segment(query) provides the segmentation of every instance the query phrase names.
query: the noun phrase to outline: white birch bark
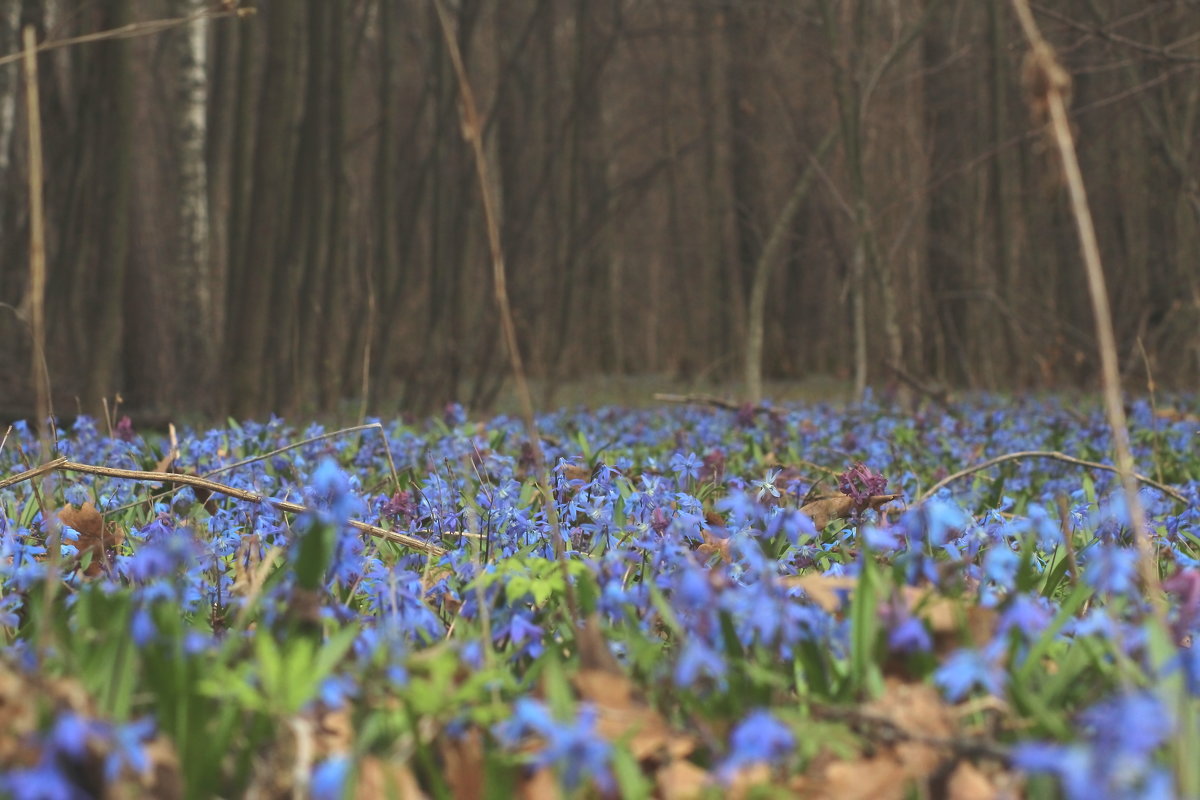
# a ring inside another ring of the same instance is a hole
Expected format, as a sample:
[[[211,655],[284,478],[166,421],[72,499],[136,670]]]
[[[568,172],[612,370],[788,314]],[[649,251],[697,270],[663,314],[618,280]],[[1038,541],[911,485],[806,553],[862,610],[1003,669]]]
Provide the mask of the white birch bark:
[[[19,61],[0,66],[0,185],[6,185],[10,182],[10,173],[17,90],[19,79]],[[18,31],[20,3],[14,1],[6,4],[0,4],[0,55],[15,53],[18,49]],[[5,217],[3,203],[4,194],[0,192],[0,238],[3,238],[3,224]]]
[[[179,177],[179,229],[176,276],[185,307],[180,315],[182,343],[191,363],[187,367],[199,369],[194,379],[204,381],[218,347],[220,327],[214,300],[215,295],[210,256],[210,226],[206,161],[208,86],[207,70],[209,22],[201,19],[180,29],[177,41],[177,61],[178,101],[176,123]],[[172,0],[174,16],[184,17],[199,13],[208,7],[208,0]]]

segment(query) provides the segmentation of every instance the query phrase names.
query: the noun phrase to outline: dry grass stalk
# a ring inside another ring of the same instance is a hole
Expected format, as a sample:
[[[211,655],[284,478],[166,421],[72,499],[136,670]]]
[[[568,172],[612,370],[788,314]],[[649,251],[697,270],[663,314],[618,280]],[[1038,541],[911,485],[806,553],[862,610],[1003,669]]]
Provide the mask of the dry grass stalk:
[[[1094,317],[1102,372],[1104,401],[1114,443],[1117,470],[1123,486],[1130,521],[1139,553],[1139,570],[1143,586],[1158,618],[1165,621],[1165,605],[1158,573],[1157,560],[1137,492],[1138,487],[1122,399],[1118,359],[1109,301],[1095,229],[1077,156],[1066,106],[1070,88],[1070,77],[1060,65],[1054,50],[1040,33],[1027,0],[1013,0],[1013,5],[1031,49],[1027,55],[1024,69],[1029,105],[1035,114],[1045,120],[1060,158],[1080,242]]]

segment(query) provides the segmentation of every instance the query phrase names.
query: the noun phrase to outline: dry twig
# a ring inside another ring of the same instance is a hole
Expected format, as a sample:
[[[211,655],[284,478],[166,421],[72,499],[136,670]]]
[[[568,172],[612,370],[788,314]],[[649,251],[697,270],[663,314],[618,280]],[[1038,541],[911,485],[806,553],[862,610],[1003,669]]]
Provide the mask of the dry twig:
[[[245,501],[268,505],[287,513],[304,513],[311,510],[307,507],[299,504],[273,498],[199,477],[172,473],[123,469],[77,463],[62,457],[30,469],[0,481],[0,489],[55,471],[77,472],[138,481],[181,483]],[[347,523],[352,527],[376,537],[395,542],[433,556],[439,556],[447,552],[444,548],[410,535],[352,520]]]
[[[1055,451],[1019,451],[998,456],[954,473],[941,480],[924,492],[915,502],[922,503],[945,486],[957,480],[1001,463],[1024,458],[1045,458],[1084,467],[1118,473],[1119,469],[1110,465],[1084,460]],[[1181,504],[1190,505],[1186,497],[1172,487],[1137,473],[1133,473],[1133,478],[1166,494]]]
[[[654,393],[653,399],[660,402],[681,404],[702,405],[738,412],[747,407],[753,414],[773,414],[778,413],[778,409],[762,404],[743,404],[706,394],[688,394],[684,395],[667,393]]]

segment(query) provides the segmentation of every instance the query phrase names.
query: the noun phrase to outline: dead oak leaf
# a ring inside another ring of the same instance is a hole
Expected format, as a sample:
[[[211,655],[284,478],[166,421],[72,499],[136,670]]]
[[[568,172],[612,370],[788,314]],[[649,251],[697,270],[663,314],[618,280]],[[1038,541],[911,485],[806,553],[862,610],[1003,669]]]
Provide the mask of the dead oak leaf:
[[[834,613],[840,610],[844,599],[848,599],[851,592],[857,587],[858,579],[852,576],[828,576],[814,573],[809,575],[784,577],[779,580],[784,586],[797,587],[803,590],[806,596],[828,613]]]
[[[855,510],[855,503],[851,497],[844,495],[838,495],[818,499],[801,506],[800,511],[811,518],[815,528],[819,531],[823,530],[832,520],[849,518]],[[866,501],[867,508],[877,510],[888,503],[900,498],[901,494],[889,494],[885,495],[871,495]]]
[[[61,509],[58,514],[60,522],[78,532],[79,537],[75,544],[81,560],[86,553],[91,553],[91,562],[84,572],[86,576],[92,577],[100,573],[105,563],[110,563],[115,554],[116,549],[124,540],[124,534],[115,524],[107,523],[90,500],[78,509],[70,506]]]
[[[710,560],[714,556],[725,562],[731,562],[730,539],[717,537],[706,528],[701,530],[702,543],[695,550],[704,556],[706,561]]]

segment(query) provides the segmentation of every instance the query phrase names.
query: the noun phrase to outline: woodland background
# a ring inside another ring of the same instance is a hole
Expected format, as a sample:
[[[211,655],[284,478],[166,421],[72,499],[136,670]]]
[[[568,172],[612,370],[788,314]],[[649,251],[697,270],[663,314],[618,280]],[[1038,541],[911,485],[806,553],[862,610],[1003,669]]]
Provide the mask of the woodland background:
[[[460,0],[449,6],[482,110],[518,336],[530,373],[551,383],[592,375],[652,374],[741,382],[753,398],[758,361],[769,379],[830,375],[857,388],[894,383],[901,372],[920,382],[985,389],[1093,387],[1097,380],[1093,328],[1074,227],[1057,167],[1020,87],[1024,46],[1007,0]],[[456,401],[485,408],[501,390],[506,374],[477,179],[458,116],[458,86],[432,3],[425,0],[259,0],[248,15],[224,14],[159,34],[50,50],[38,56],[46,164],[48,358],[56,408],[93,410],[116,394],[142,413],[311,414],[365,394],[375,414]],[[1200,44],[1200,5],[1192,0],[1059,0],[1036,7],[1039,22],[1074,78],[1073,123],[1104,255],[1124,369],[1132,379],[1193,388],[1200,377],[1200,185],[1197,181]],[[29,415],[27,140],[19,63],[0,64],[0,412]],[[214,0],[1,0],[0,55],[18,52],[20,27],[34,25],[40,43],[155,19],[217,12]]]

